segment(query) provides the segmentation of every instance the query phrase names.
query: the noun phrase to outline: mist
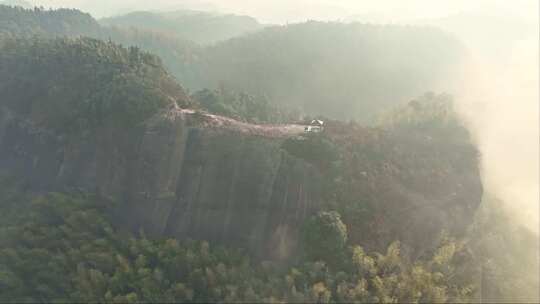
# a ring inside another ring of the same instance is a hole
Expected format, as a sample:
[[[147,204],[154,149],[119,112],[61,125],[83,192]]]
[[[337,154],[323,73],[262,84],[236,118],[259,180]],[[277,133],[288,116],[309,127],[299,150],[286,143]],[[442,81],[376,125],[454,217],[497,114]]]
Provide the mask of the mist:
[[[461,110],[472,128],[482,154],[483,180],[485,189],[496,195],[504,201],[509,212],[517,217],[530,230],[538,233],[538,199],[539,195],[538,182],[538,140],[539,136],[538,127],[538,43],[533,37],[516,42],[511,48],[509,60],[505,62],[491,60],[486,56],[474,55],[464,72],[462,92],[457,97]]]
[[[468,55],[461,67],[461,71],[455,87],[447,89],[455,96],[459,111],[463,116],[472,132],[481,152],[483,182],[486,191],[496,196],[502,200],[508,213],[516,218],[518,222],[537,234],[539,229],[539,143],[539,119],[538,36],[538,6],[529,11],[518,13],[514,10],[504,13],[492,7],[486,7],[483,13],[477,12],[462,12],[442,18],[419,20],[413,23],[437,26],[457,36],[467,47]]]

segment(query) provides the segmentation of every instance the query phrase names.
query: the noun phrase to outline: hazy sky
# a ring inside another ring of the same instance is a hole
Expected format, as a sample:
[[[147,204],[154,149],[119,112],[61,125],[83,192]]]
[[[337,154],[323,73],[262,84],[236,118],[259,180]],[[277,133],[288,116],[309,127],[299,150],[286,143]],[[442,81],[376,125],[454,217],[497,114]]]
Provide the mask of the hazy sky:
[[[385,18],[398,20],[414,18],[435,18],[462,11],[493,11],[505,13],[514,13],[529,19],[534,19],[538,14],[537,4],[538,0],[403,0],[371,0],[367,1],[359,0],[154,0],[150,1],[134,0],[30,0],[34,4],[49,7],[77,7],[87,11],[99,17],[137,9],[171,9],[189,7],[197,9],[214,9],[226,12],[251,15],[266,23],[280,23],[300,21],[308,19],[339,19],[354,15],[372,14],[381,15]]]

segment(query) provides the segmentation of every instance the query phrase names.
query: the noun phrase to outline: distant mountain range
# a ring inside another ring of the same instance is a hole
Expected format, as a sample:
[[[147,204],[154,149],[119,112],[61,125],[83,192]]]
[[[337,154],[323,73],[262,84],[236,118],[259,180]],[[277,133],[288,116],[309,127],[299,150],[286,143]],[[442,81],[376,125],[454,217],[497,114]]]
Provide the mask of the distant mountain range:
[[[273,104],[293,108],[310,115],[322,115],[333,118],[367,121],[377,113],[429,91],[447,91],[464,54],[462,44],[454,37],[434,27],[390,25],[350,24],[314,21],[283,26],[263,26],[251,17],[190,11],[179,11],[168,13],[139,12],[99,21],[77,10],[12,11],[7,8],[0,11],[0,32],[74,36],[83,35],[139,47],[160,56],[168,70],[188,89],[194,91],[222,86],[237,91],[265,97]]]
[[[114,17],[101,19],[100,23],[107,26],[131,27],[162,32],[170,34],[182,39],[189,40],[203,44],[208,44],[229,39],[233,37],[241,35],[261,29],[263,26],[255,19],[251,17],[228,14],[226,15],[199,11],[185,10],[163,13],[143,11],[129,13],[125,15]]]
[[[33,5],[27,1],[23,0],[3,0],[5,1],[0,1],[0,5],[17,6],[18,6],[29,9],[34,7],[34,5]]]

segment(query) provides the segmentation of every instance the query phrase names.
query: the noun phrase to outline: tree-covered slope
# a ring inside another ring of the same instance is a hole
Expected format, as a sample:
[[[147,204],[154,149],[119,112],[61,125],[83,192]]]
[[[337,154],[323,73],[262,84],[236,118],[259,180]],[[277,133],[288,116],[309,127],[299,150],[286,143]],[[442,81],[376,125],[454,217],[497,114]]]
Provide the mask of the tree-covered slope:
[[[1,7],[0,12],[8,18],[0,19],[0,32],[15,33],[38,33],[45,32],[55,35],[87,35],[97,38],[136,46],[161,56],[168,70],[188,89],[195,91],[207,88],[214,89],[221,86],[234,91],[262,97],[272,104],[297,109],[308,114],[317,114],[340,119],[356,119],[366,121],[378,113],[430,90],[448,89],[452,81],[454,68],[458,65],[463,54],[461,46],[453,37],[435,28],[389,25],[349,24],[314,22],[270,27],[203,47],[187,40],[187,35],[168,34],[148,29],[149,25],[141,29],[133,28],[100,26],[89,16],[76,11],[64,11],[26,10]],[[51,15],[67,29],[48,26],[48,19]],[[179,27],[194,36],[200,35],[200,30],[193,26]],[[165,16],[156,21],[144,18],[145,22],[162,28]],[[89,28],[79,26],[79,24],[92,24]]]
[[[295,25],[270,27],[256,33],[232,39],[203,50],[203,60],[197,66],[203,69],[204,81],[199,86],[214,87],[220,84],[255,94],[266,94],[274,103],[301,106],[306,113],[319,114],[335,118],[347,118],[365,119],[376,112],[387,109],[399,102],[404,102],[426,91],[440,88],[441,83],[451,80],[453,70],[463,54],[460,43],[451,36],[435,28],[386,25],[351,24],[309,22]]]
[[[176,36],[181,39],[193,41],[197,43],[206,44],[213,43],[224,40],[258,30],[263,27],[255,19],[247,16],[231,15],[224,15],[206,12],[184,10],[182,11],[159,13],[151,12],[135,12],[120,16],[101,19],[100,23],[104,25],[128,28],[133,27],[137,28],[162,32]]]
[[[155,113],[161,108],[177,105],[185,106],[189,100],[182,88],[165,70],[159,58],[141,51],[135,47],[124,48],[109,42],[104,42],[88,38],[57,38],[52,40],[37,38],[30,39],[18,38],[0,39],[0,93],[3,97],[0,104],[16,114],[28,118],[38,127],[46,128],[62,134],[87,132],[99,127],[110,126],[130,127],[136,125]]]
[[[27,39],[0,39],[0,93],[3,97],[0,110],[0,157],[5,170],[29,176],[37,189],[59,190],[68,185],[122,198],[125,226],[134,231],[144,229],[154,234],[201,238],[218,241],[226,239],[251,247],[264,246],[276,229],[290,229],[287,242],[294,243],[299,226],[297,217],[304,218],[324,205],[339,209],[354,233],[350,238],[374,249],[384,248],[397,235],[414,251],[427,246],[425,239],[436,240],[441,229],[462,232],[469,219],[465,211],[476,207],[482,194],[475,150],[467,134],[458,124],[443,125],[435,115],[433,126],[400,126],[392,130],[364,128],[358,125],[329,121],[325,134],[296,139],[297,133],[288,134],[288,139],[266,135],[259,137],[243,131],[249,124],[226,128],[227,120],[221,119],[214,124],[196,123],[201,117],[176,110],[176,106],[188,106],[191,100],[164,69],[158,58],[134,48],[125,49],[112,43],[87,38]],[[228,115],[252,116],[251,121],[280,119],[281,114],[270,107],[258,104],[247,96],[228,95],[224,92],[204,91],[194,95],[203,107]],[[430,238],[418,239],[412,231],[421,231],[425,219],[433,216],[442,218],[432,225]],[[280,252],[256,251],[263,256],[289,257],[296,250],[292,246]],[[394,220],[408,213],[409,232],[400,230]],[[249,245],[238,223],[255,228]],[[434,117],[419,104],[410,115]],[[243,216],[254,202],[261,207],[248,218]],[[380,221],[396,234],[378,230]],[[428,96],[426,103],[435,102],[438,96]],[[216,217],[216,210],[225,213],[212,221],[206,220]],[[193,207],[185,209],[184,200],[189,200]],[[453,111],[449,110],[441,117],[452,117]],[[348,215],[360,216],[357,224]],[[154,199],[163,200],[155,210]],[[229,204],[217,204],[222,198]],[[347,208],[356,209],[359,213],[349,212]],[[264,225],[264,217],[272,219]],[[201,225],[207,225],[207,229],[197,229]],[[235,105],[232,110],[223,105]]]
[[[0,302],[100,302],[123,303],[156,302],[277,302],[373,302],[386,303],[391,301],[406,302],[453,302],[467,300],[473,291],[466,280],[460,280],[460,270],[454,269],[463,247],[448,239],[429,258],[412,264],[400,254],[399,243],[394,243],[384,253],[366,253],[360,245],[340,248],[341,266],[332,266],[321,260],[308,259],[291,268],[281,268],[269,263],[252,262],[241,250],[213,246],[206,242],[180,241],[173,239],[149,239],[143,235],[128,237],[115,229],[107,213],[110,203],[103,198],[92,195],[50,193],[42,196],[32,196],[11,180],[0,179],[0,194],[16,191],[18,195],[0,196],[0,207],[3,212],[8,205],[18,206],[9,224],[0,221]],[[323,213],[313,219],[313,225],[329,226],[321,223],[329,214]]]
[[[31,174],[0,178],[0,210],[7,216],[0,220],[0,301],[137,302],[272,302],[447,302],[470,301],[477,291],[478,268],[471,267],[468,249],[463,242],[443,237],[432,238],[441,228],[422,223],[462,214],[451,210],[465,207],[462,202],[437,200],[453,189],[456,176],[468,176],[459,172],[467,155],[455,147],[457,142],[467,143],[467,136],[459,135],[440,150],[422,134],[411,134],[400,141],[386,131],[330,121],[326,134],[282,142],[196,128],[187,132],[181,129],[184,122],[175,123],[153,117],[132,149],[115,156],[121,137],[99,149],[102,158],[96,165],[90,158],[83,158],[83,164],[74,165],[75,158],[93,153],[92,148],[80,139],[52,147],[52,151],[62,150],[62,165],[47,178],[54,179],[74,169],[89,171],[72,175],[63,185],[72,192],[36,195],[36,181],[49,152],[50,138],[44,133],[34,137],[17,131],[17,121],[0,130],[0,157],[4,160],[6,151],[18,152],[17,158],[34,165]],[[286,264],[252,259],[254,250],[266,251],[264,243],[253,249],[253,231],[264,222],[277,224],[266,242],[284,250],[291,245],[291,235],[301,234],[296,241],[302,249]],[[319,173],[322,178],[320,197],[325,201],[318,211],[312,209],[306,180],[314,180]],[[156,235],[164,217],[168,228],[189,224],[196,229],[183,236],[172,231]],[[287,154],[269,190],[263,177],[273,175],[272,162]],[[100,168],[106,174],[95,174],[104,180],[102,186],[86,185],[79,176],[93,176]],[[136,186],[122,195],[113,196],[103,187],[117,188],[134,181]],[[411,253],[411,240],[405,232],[412,232],[424,249],[420,257]],[[186,132],[192,134],[185,151],[170,152]],[[436,105],[433,111],[421,111],[420,126],[440,114]],[[184,239],[211,237],[215,225],[219,236],[209,242],[191,242]],[[178,157],[183,154],[182,177],[173,177]],[[267,191],[278,199],[269,206],[263,204]],[[126,166],[131,175],[119,180],[118,168]],[[139,223],[138,229],[127,230],[125,218]],[[160,216],[171,202],[176,211]],[[450,120],[440,128],[461,128]],[[11,168],[3,167],[3,173],[22,173]],[[459,189],[459,196],[468,195],[466,201],[477,199]],[[12,147],[6,139],[19,134]],[[416,180],[408,181],[411,173],[419,173]],[[414,155],[425,148],[429,148],[418,158]],[[300,231],[292,230],[291,218]],[[413,202],[406,196],[411,193],[416,195]],[[433,207],[424,203],[445,203]],[[187,205],[184,215],[177,213]],[[28,139],[35,141],[33,150]]]
[[[399,124],[391,128],[371,128],[330,120],[323,134],[299,136],[297,132],[274,137],[270,134],[249,132],[249,128],[259,130],[265,128],[214,117],[215,123],[205,122],[204,116],[180,111],[175,106],[188,106],[191,100],[161,66],[158,58],[133,48],[126,49],[113,44],[85,38],[57,40],[25,39],[4,39],[1,46],[0,92],[4,97],[0,105],[0,161],[3,171],[28,178],[32,189],[41,191],[62,190],[66,187],[81,188],[119,199],[118,225],[130,231],[146,230],[150,235],[200,239],[248,248],[255,257],[286,260],[294,257],[300,249],[297,244],[301,222],[321,209],[338,210],[351,231],[350,239],[372,250],[381,250],[397,238],[416,256],[434,245],[443,229],[461,235],[471,219],[470,212],[478,206],[482,195],[476,151],[463,127],[451,120],[454,114],[450,107],[445,113],[445,97],[427,96],[426,101],[411,103],[409,114],[420,119],[420,125]],[[223,107],[220,98],[231,98],[243,116],[252,116],[252,121],[273,119],[280,114],[269,107],[261,106],[246,96],[223,96],[207,91],[196,96],[202,106],[224,114],[238,113]],[[425,229],[424,236],[419,239],[417,234]]]
[[[100,27],[96,20],[89,15],[73,9],[44,10],[40,8],[26,9],[22,7],[13,7],[0,4],[0,37],[3,35],[32,36],[36,35],[55,36],[79,36],[81,35],[94,36],[99,34]]]
[[[456,116],[451,101],[447,96],[430,94],[417,99],[393,112],[388,120],[376,128],[367,128],[357,124],[326,120],[324,133],[298,139],[293,138],[286,141],[283,146],[286,151],[317,166],[325,178],[323,193],[328,210],[338,210],[349,228],[350,238],[370,248],[380,249],[396,238],[411,246],[411,254],[421,254],[439,235],[443,230],[455,235],[463,235],[480,203],[483,193],[478,164],[478,152],[471,140],[469,133]]]
[[[4,37],[0,42],[0,211],[0,301],[149,302],[262,302],[443,302],[472,301],[479,292],[480,263],[489,259],[490,246],[500,246],[496,240],[486,239],[487,246],[478,248],[452,238],[465,236],[483,195],[476,149],[466,129],[456,118],[449,96],[427,94],[382,117],[375,129],[328,119],[323,134],[281,137],[254,135],[218,124],[205,124],[201,114],[187,114],[175,106],[189,106],[190,100],[156,57],[136,49],[88,38],[29,39]],[[243,95],[209,90],[193,94],[204,106],[222,114],[252,117],[251,121],[265,120],[279,114]],[[503,285],[505,294],[515,286],[528,288],[531,280],[526,279]],[[504,276],[515,274],[502,266],[494,271]],[[497,258],[498,266],[511,256],[503,255]]]
[[[536,245],[535,236],[522,231],[496,210],[496,199],[479,208],[483,195],[477,148],[456,114],[449,95],[426,94],[384,114],[373,128],[326,118],[325,132],[305,135],[299,125],[271,126],[284,129],[294,126],[296,131],[275,136],[258,122],[288,123],[292,118],[275,104],[333,117],[365,118],[445,79],[448,65],[459,60],[460,46],[443,33],[429,28],[311,23],[273,28],[206,47],[151,30],[99,26],[90,16],[74,10],[44,11],[0,6],[0,30],[0,223],[0,302],[406,302],[537,301],[538,279],[525,271],[537,266],[537,251],[520,247],[520,242]],[[125,47],[81,35],[137,45],[159,54],[166,63],[136,47]],[[188,94],[166,70],[193,87],[221,86]],[[177,107],[198,107],[243,121]]]
[[[125,46],[135,46],[158,55],[162,58],[168,70],[185,83],[200,83],[201,76],[192,66],[198,59],[201,48],[194,42],[181,39],[175,35],[139,28],[127,28],[115,26],[102,26],[91,16],[80,11],[63,9],[55,10],[49,10],[37,8],[31,10],[20,8],[0,5],[0,37],[5,36],[32,37],[38,35],[42,37],[49,37],[63,36],[74,37],[85,36],[106,41],[110,40]]]
[[[4,1],[0,1],[0,5],[12,6],[16,6],[21,7],[26,9],[30,9],[34,7],[32,4],[27,1],[23,0],[2,0]]]

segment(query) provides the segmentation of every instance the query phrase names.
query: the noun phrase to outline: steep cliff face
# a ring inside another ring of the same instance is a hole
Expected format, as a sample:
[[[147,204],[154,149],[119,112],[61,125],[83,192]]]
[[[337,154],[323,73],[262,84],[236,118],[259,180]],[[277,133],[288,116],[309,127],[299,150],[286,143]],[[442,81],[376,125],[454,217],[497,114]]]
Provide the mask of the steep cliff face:
[[[144,127],[126,134],[116,134],[108,130],[99,131],[96,136],[82,140],[68,140],[34,127],[30,122],[15,116],[3,107],[0,117],[0,166],[3,172],[25,176],[34,192],[79,188],[115,198],[120,202],[115,211],[118,227],[135,232],[144,231],[147,235],[202,239],[246,248],[261,258],[286,259],[295,251],[300,224],[321,207],[321,173],[311,164],[289,155],[280,148],[283,139],[274,137],[250,136],[232,130],[201,126],[191,114],[155,115]]]
[[[304,219],[318,209],[321,203],[319,190],[322,179],[319,172],[311,165],[286,153],[280,149],[282,139],[272,137],[248,136],[233,130],[200,127],[191,114],[176,114],[167,118],[157,117],[148,124],[135,157],[133,177],[129,203],[124,204],[121,214],[129,214],[128,225],[133,230],[142,228],[151,235],[166,235],[181,238],[194,238],[240,246],[248,249],[257,256],[280,259],[288,257],[296,245],[298,229]]]
[[[235,125],[227,126],[206,123],[195,113],[172,110],[155,115],[141,127],[123,133],[109,129],[99,130],[95,135],[80,139],[68,139],[34,126],[31,121],[17,116],[2,106],[0,113],[0,166],[2,173],[16,174],[25,178],[33,191],[77,189],[96,192],[119,201],[113,215],[118,228],[135,233],[142,231],[152,237],[167,236],[198,239],[245,248],[259,258],[276,260],[287,259],[297,253],[300,228],[305,219],[321,209],[328,208],[329,173],[316,164],[284,149],[285,136],[281,133],[257,133],[262,126],[254,126],[247,132]],[[329,184],[348,197],[340,198],[348,206],[342,211],[352,241],[374,249],[383,248],[397,238],[418,254],[434,246],[442,230],[458,235],[466,230],[482,197],[482,186],[472,146],[459,147],[455,141],[444,139],[426,139],[423,135],[399,134],[363,129],[358,129],[354,134],[362,134],[351,157],[344,156],[341,160],[345,183]],[[328,133],[348,133],[329,126]]]
[[[91,39],[6,39],[0,40],[0,163],[0,174],[16,175],[26,180],[29,190],[36,192],[60,191],[78,189],[113,198],[118,204],[111,215],[118,228],[136,233],[142,231],[151,236],[168,236],[209,240],[252,249],[254,254],[263,258],[282,259],[295,250],[298,228],[306,217],[319,208],[321,174],[310,164],[285,153],[279,148],[284,138],[303,131],[302,126],[256,126],[213,115],[204,115],[178,108],[192,105],[183,88],[168,74],[158,58],[135,48],[128,49],[109,43]]]
[[[7,39],[0,42],[0,174],[16,175],[25,180],[29,190],[36,192],[74,190],[94,192],[119,202],[111,213],[117,228],[135,233],[143,231],[148,235],[200,239],[248,249],[253,255],[263,259],[285,260],[297,253],[300,228],[306,218],[319,210],[339,210],[348,229],[350,243],[381,251],[393,240],[400,240],[416,253],[430,249],[443,229],[457,235],[464,231],[481,200],[482,192],[476,150],[465,129],[451,119],[450,110],[437,104],[414,102],[390,120],[398,123],[393,127],[367,128],[354,124],[327,121],[324,133],[304,137],[302,125],[256,125],[187,109],[195,106],[183,89],[166,71],[156,57],[133,48],[128,49],[91,39],[26,40],[22,39]]]

